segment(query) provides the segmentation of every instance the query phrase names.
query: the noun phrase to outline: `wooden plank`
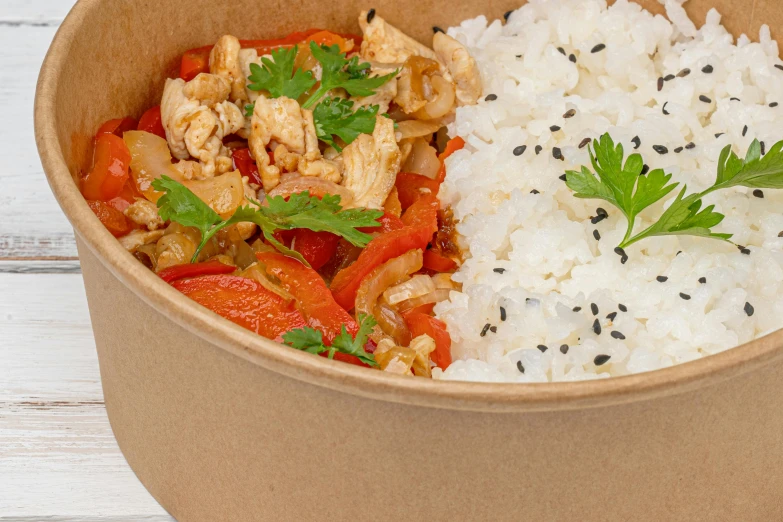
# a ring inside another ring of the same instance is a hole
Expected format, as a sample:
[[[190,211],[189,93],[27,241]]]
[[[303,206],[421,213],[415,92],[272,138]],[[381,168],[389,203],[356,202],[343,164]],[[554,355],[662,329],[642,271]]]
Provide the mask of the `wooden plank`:
[[[0,274],[81,274],[81,268],[78,259],[67,258],[61,259],[24,259],[0,260]]]
[[[0,155],[3,159],[3,167],[0,171],[0,258],[17,257],[76,257],[76,252],[72,229],[56,203],[43,174],[35,145],[32,116],[33,112],[34,88],[40,66],[50,41],[57,28],[53,26],[22,26],[0,25],[0,46],[4,51],[0,55],[0,70],[5,72],[0,87],[0,111],[6,124],[0,126]],[[1,18],[5,19],[14,14],[32,16],[35,10],[23,11],[21,5],[37,6],[39,11],[53,7],[59,17],[69,1],[25,2],[12,0],[10,13],[8,7],[0,7]]]
[[[0,331],[3,337],[0,346],[0,399],[0,521],[20,520],[93,521],[98,522],[121,521],[169,522],[173,521],[145,490],[127,465],[117,446],[105,414],[97,362],[82,281],[79,274],[25,274],[0,272]]]
[[[3,5],[0,9],[0,24],[4,23],[41,24],[56,25],[64,18],[75,2],[72,0],[3,0]]]

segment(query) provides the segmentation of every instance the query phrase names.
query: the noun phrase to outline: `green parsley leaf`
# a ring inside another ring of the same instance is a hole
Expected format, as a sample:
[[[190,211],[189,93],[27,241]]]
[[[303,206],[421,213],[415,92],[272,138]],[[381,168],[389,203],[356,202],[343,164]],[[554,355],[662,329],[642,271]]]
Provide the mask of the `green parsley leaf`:
[[[374,77],[369,77],[364,71],[369,69],[369,64],[360,64],[357,59],[347,60],[345,53],[340,52],[338,45],[328,46],[310,42],[310,48],[313,55],[322,67],[321,83],[318,90],[301,106],[306,109],[311,107],[323,98],[330,90],[342,88],[352,96],[370,96],[380,87],[396,76],[398,71],[394,71],[386,75]]]
[[[305,229],[330,232],[344,238],[355,246],[364,247],[373,238],[368,234],[361,232],[359,228],[381,226],[377,220],[383,215],[383,211],[360,208],[342,209],[340,196],[326,194],[322,199],[310,196],[309,192],[292,194],[287,202],[282,196],[267,199],[268,206],[264,206],[259,202],[253,201],[254,205],[240,206],[229,219],[224,220],[185,186],[169,177],[164,176],[153,182],[153,188],[165,193],[158,201],[158,212],[162,219],[197,228],[202,233],[202,240],[190,262],[196,262],[199,254],[208,241],[221,229],[240,222],[251,222],[259,226],[264,237],[282,253],[308,264],[299,253],[286,247],[273,236],[277,230]]]
[[[355,336],[351,336],[343,324],[341,333],[335,338],[330,346],[324,345],[322,333],[310,327],[290,331],[283,335],[283,342],[292,347],[312,354],[328,353],[328,357],[332,359],[336,353],[342,353],[354,356],[364,363],[371,366],[379,366],[373,355],[365,351],[365,347],[368,337],[377,323],[372,316],[361,314],[358,318],[359,328]]]
[[[765,155],[761,157],[761,146],[759,140],[754,140],[748,150],[744,160],[740,159],[731,149],[729,144],[721,152],[718,162],[718,170],[715,184],[707,190],[710,192],[733,186],[741,186],[751,188],[762,188],[779,189],[783,188],[783,141],[774,144]]]
[[[253,104],[246,104],[244,108],[245,108],[245,115],[247,118],[251,118],[253,116],[255,107],[255,103],[251,103]]]
[[[249,89],[257,91],[263,90],[268,92],[272,98],[284,96],[296,100],[317,82],[310,71],[304,71],[300,68],[294,68],[295,60],[298,50],[297,45],[288,49],[284,48],[278,48],[271,51],[272,59],[265,57],[260,58],[264,67],[254,63],[250,65],[251,74],[248,79],[250,80]]]
[[[339,137],[346,144],[351,144],[361,133],[370,134],[374,131],[379,106],[375,105],[367,107],[360,107],[355,113],[352,109],[354,101],[332,97],[327,97],[317,105],[313,112],[316,134],[320,140],[334,147],[339,153],[342,149],[334,142],[334,136]]]

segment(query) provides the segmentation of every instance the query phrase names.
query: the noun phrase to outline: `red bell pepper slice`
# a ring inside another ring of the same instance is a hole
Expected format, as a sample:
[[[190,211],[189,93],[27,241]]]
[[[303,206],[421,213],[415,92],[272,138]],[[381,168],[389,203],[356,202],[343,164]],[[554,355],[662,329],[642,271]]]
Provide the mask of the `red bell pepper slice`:
[[[425,249],[437,230],[437,212],[439,207],[438,200],[432,195],[420,197],[402,216],[403,228],[382,234],[372,240],[362,252],[354,263],[337,273],[332,281],[331,288],[335,301],[347,310],[354,308],[357,291],[362,281],[372,270],[391,259],[398,257],[413,249]]]
[[[445,179],[446,175],[445,160],[455,152],[461,149],[465,146],[465,142],[463,138],[457,136],[448,141],[444,151],[438,156],[441,164],[437,177],[437,179],[441,184]]]
[[[314,270],[318,270],[324,266],[332,257],[336,252],[340,237],[334,234],[327,232],[317,232],[307,229],[296,229],[294,235],[291,245],[294,250],[300,253]]]
[[[160,106],[156,106],[147,110],[140,119],[138,125],[137,130],[152,133],[166,140],[166,135],[165,130],[162,124],[161,110]]]
[[[457,263],[453,260],[440,254],[439,252],[433,249],[429,249],[424,252],[423,259],[423,267],[440,273],[447,272],[454,272],[457,268]]]
[[[429,178],[420,174],[401,172],[397,174],[396,182],[396,186],[400,203],[403,209],[407,209],[420,197],[427,194],[438,195],[441,182],[436,179]]]
[[[121,237],[126,235],[131,232],[134,228],[133,224],[126,217],[123,213],[107,203],[102,201],[88,200],[87,203],[89,207],[109,232],[116,237]]]
[[[196,302],[240,326],[272,340],[280,340],[285,333],[291,330],[304,327],[306,323],[293,301],[289,301],[265,288],[259,283],[251,279],[228,275],[207,275],[198,277],[173,281],[172,286]]]
[[[129,150],[122,138],[110,133],[103,133],[98,136],[95,147],[93,167],[82,180],[81,186],[84,197],[89,200],[107,201],[118,196],[129,178],[129,168],[131,157]]]
[[[302,264],[298,260],[276,253],[257,253],[256,256],[261,263],[265,265],[267,273],[278,278],[283,288],[294,296],[298,308],[304,316],[308,326],[320,331],[323,335],[325,344],[329,345],[345,326],[348,333],[355,335],[358,330],[358,325],[351,315],[336,303],[324,281],[318,273]],[[336,353],[334,359],[362,366],[367,366],[357,358],[348,354]]]
[[[252,157],[248,148],[234,150],[232,155],[235,165],[240,171],[241,175],[249,178],[250,182],[254,183],[258,185],[262,185],[262,181],[256,161]]]
[[[380,223],[380,227],[363,227],[359,228],[360,231],[368,234],[377,233],[384,233],[389,232],[403,228],[405,226],[400,218],[386,212],[376,220]]]
[[[137,122],[134,118],[126,117],[128,118],[115,119],[105,122],[99,129],[96,134],[96,139],[105,134],[112,134],[118,137],[122,138],[124,132],[135,130],[137,129]]]
[[[444,370],[452,363],[451,346],[451,339],[446,327],[445,323],[427,314],[410,312],[404,315],[405,322],[414,338],[420,335],[428,335],[435,341],[436,347],[435,351],[430,355],[432,361],[440,368]]]
[[[229,274],[235,271],[236,267],[228,265],[215,260],[191,264],[175,265],[162,270],[157,275],[167,283],[181,279],[207,275],[214,275]]]
[[[189,50],[184,53],[181,60],[180,71],[180,77],[187,82],[195,78],[198,74],[209,72],[209,59],[211,51],[214,46],[212,45]]]

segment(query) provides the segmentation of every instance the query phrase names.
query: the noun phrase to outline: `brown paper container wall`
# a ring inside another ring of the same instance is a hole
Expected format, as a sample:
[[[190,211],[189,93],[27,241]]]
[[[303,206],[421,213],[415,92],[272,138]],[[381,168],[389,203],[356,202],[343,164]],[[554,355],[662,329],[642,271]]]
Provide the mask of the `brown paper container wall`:
[[[480,14],[495,18],[520,5],[517,1],[417,1],[271,2],[183,0],[81,0],[60,28],[41,73],[36,102],[36,136],[44,168],[55,195],[75,229],[96,340],[107,409],[113,430],[126,458],[146,487],[180,522],[311,520],[764,521],[783,521],[783,332],[774,333],[734,350],[661,371],[593,382],[526,385],[436,382],[385,375],[283,348],[212,314],[170,288],[124,251],[91,213],[71,178],[90,167],[92,133],[106,119],[139,114],[159,101],[165,77],[174,75],[183,50],[210,44],[225,33],[245,38],[271,38],[314,26],[356,33],[358,11],[372,7],[389,21],[429,44],[432,25],[446,27]],[[690,0],[685,7],[699,25],[711,7],[718,8],[728,29],[756,37],[763,22],[780,38],[783,19],[778,0]],[[659,14],[662,5],[649,0],[639,3]]]

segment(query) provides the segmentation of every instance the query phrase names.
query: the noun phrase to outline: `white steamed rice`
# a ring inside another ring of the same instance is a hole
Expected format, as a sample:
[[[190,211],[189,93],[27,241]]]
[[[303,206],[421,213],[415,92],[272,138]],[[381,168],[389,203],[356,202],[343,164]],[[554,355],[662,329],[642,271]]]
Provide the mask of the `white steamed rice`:
[[[437,379],[525,382],[584,380],[655,370],[726,350],[783,326],[783,191],[765,190],[761,200],[750,189],[736,188],[712,193],[706,200],[727,216],[715,230],[734,234],[733,240],[751,250],[747,256],[728,243],[682,236],[646,239],[628,248],[626,265],[613,251],[623,236],[626,222],[618,210],[604,201],[577,199],[559,178],[565,171],[589,163],[587,148],[578,149],[581,140],[608,132],[629,151],[635,136],[641,139],[639,151],[651,168],[663,168],[692,192],[713,184],[719,151],[729,143],[741,157],[755,137],[768,146],[783,138],[783,70],[779,70],[778,46],[765,25],[756,44],[743,35],[736,43],[720,24],[720,14],[711,10],[705,26],[697,30],[678,1],[665,1],[670,22],[624,0],[608,8],[604,0],[535,0],[511,14],[506,24],[477,17],[447,32],[466,44],[482,70],[484,94],[496,94],[498,99],[459,109],[449,132],[466,138],[467,146],[447,160],[448,175],[440,196],[453,209],[468,259],[454,277],[464,287],[435,308],[452,333],[454,362],[445,372],[435,371]],[[667,204],[662,202],[645,211],[636,229],[648,226]],[[659,93],[657,79],[687,69],[690,74],[667,81]],[[590,220],[601,206],[610,216],[594,226]],[[612,357],[600,367],[594,363],[597,354]],[[597,316],[603,331],[597,336],[591,328]],[[668,147],[667,155],[653,152],[653,144]],[[553,147],[559,147],[566,161],[553,158]],[[520,144],[528,147],[520,157],[511,153]],[[577,113],[567,120],[562,116],[572,108]],[[693,141],[695,148],[673,152]],[[611,331],[621,332],[625,339],[612,338]],[[505,308],[506,320],[501,322],[500,307]],[[606,49],[590,53],[601,42]],[[594,317],[591,302],[599,307]]]

